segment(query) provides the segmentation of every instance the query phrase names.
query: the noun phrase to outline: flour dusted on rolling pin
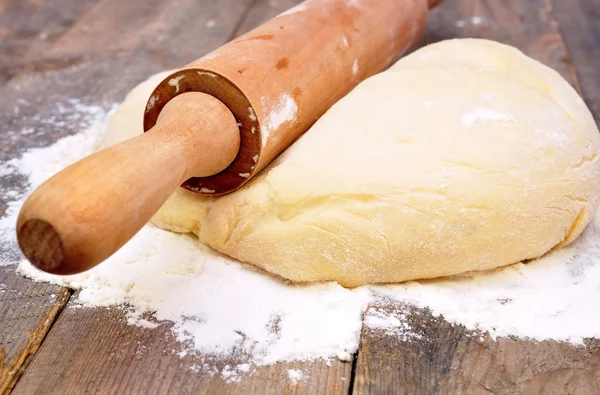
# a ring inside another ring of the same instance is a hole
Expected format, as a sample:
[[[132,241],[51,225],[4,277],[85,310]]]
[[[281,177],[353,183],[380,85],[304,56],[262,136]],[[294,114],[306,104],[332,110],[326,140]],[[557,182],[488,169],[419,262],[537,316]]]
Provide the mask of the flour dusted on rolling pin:
[[[292,122],[295,120],[298,107],[293,98],[284,92],[279,98],[279,99],[271,104],[271,108],[267,113],[269,114],[265,121],[261,127],[261,134],[263,143],[265,145],[272,131],[276,130],[285,122]],[[262,104],[267,108],[270,104]]]

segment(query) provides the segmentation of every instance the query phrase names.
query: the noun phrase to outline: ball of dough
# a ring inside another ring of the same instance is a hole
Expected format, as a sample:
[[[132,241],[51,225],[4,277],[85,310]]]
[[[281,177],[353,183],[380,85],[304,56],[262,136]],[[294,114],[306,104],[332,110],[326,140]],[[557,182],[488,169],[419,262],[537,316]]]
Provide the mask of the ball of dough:
[[[582,231],[598,206],[600,191],[600,136],[591,114],[577,93],[554,71],[510,47],[483,39],[449,40],[423,48],[396,63],[390,70],[368,79],[330,109],[308,132],[244,188],[220,198],[208,198],[179,190],[153,219],[158,225],[173,230],[194,232],[201,240],[221,252],[296,282],[336,281],[345,286],[413,280],[446,276],[468,271],[490,269],[541,256],[552,249],[572,242]]]

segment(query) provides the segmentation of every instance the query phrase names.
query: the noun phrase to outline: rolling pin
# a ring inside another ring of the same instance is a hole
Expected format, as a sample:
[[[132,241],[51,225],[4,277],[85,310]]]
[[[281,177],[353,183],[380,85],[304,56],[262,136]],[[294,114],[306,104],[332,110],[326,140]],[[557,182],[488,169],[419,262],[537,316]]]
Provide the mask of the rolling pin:
[[[366,78],[384,70],[415,42],[423,29],[428,10],[442,0],[308,0],[170,75],[155,88],[146,105],[143,123],[145,133],[87,157],[55,175],[31,194],[22,207],[17,222],[17,235],[20,248],[29,261],[41,270],[56,274],[74,274],[90,269],[112,255],[140,230],[179,186],[198,193],[218,196],[234,191],[246,183],[311,126],[331,106]]]

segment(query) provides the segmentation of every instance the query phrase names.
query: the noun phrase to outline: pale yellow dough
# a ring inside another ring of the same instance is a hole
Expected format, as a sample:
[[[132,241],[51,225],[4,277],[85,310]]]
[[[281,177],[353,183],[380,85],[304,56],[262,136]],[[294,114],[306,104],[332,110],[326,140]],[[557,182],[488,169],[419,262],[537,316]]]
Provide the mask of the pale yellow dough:
[[[192,232],[214,249],[293,281],[336,281],[347,287],[368,283],[397,282],[450,275],[468,271],[490,269],[541,256],[553,248],[573,241],[582,231],[598,206],[600,191],[600,136],[591,114],[576,92],[554,71],[510,47],[484,40],[466,39],[441,42],[422,49],[399,61],[388,71],[367,80],[329,110],[305,135],[243,189],[221,198],[205,197],[177,190],[152,221],[159,226],[179,232]],[[144,103],[163,74],[134,89],[111,120],[107,144],[140,132]]]

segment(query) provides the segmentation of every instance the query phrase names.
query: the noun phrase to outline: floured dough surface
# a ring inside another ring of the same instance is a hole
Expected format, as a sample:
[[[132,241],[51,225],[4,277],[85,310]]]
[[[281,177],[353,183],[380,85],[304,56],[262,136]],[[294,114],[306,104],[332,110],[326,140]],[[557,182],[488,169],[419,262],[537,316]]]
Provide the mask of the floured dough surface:
[[[399,61],[388,71],[368,79],[330,109],[306,134],[244,188],[220,198],[203,197],[179,189],[152,220],[156,225],[179,232],[192,232],[214,249],[296,282],[334,280],[345,286],[439,277],[469,271],[490,269],[541,256],[553,248],[572,242],[588,223],[598,205],[600,190],[600,136],[591,114],[576,92],[554,71],[507,46],[485,40],[467,39],[440,42],[422,49]],[[141,119],[146,99],[164,74],[134,89],[110,122],[107,141],[113,143],[126,136],[123,132],[141,133]]]

